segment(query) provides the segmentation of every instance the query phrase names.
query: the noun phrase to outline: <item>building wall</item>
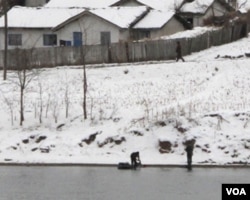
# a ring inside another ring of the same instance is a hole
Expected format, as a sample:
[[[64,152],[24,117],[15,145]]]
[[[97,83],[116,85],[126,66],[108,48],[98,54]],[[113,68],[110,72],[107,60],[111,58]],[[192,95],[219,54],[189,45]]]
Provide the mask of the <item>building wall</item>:
[[[184,26],[174,17],[168,21],[163,27],[156,29],[132,29],[133,37],[134,40],[139,40],[149,38],[149,39],[153,39],[158,38],[162,36],[167,36],[178,32],[183,31],[185,30]]]
[[[231,6],[237,10],[238,8],[238,4],[237,0],[227,0],[227,1],[229,4]]]
[[[72,22],[68,24],[62,28],[57,31],[53,32],[50,28],[46,29],[22,29],[18,28],[12,29],[10,27],[8,34],[22,34],[22,46],[8,46],[8,49],[23,48],[45,47],[49,47],[44,45],[43,38],[43,34],[57,34],[57,46],[60,46],[60,40],[69,41],[73,46],[73,32],[82,32],[82,41],[84,45],[94,45],[101,44],[101,32],[110,32],[111,39],[110,42],[115,43],[123,41],[128,40],[130,35],[128,29],[122,29],[108,22],[97,17],[91,15],[89,16],[85,15],[85,16],[78,20]],[[0,42],[0,49],[4,49],[4,30],[0,28],[0,38],[2,42]]]
[[[14,29],[10,28],[8,31],[8,34],[21,34],[22,36],[22,46],[8,46],[8,49],[23,48],[31,48],[40,47],[44,47],[43,40],[43,34],[52,34],[53,32],[49,29]],[[4,30],[2,29],[0,29],[0,36],[1,40],[0,45],[0,49],[4,49]]]
[[[170,35],[181,31],[184,31],[185,29],[181,23],[173,17],[166,25],[165,23],[165,26],[158,30],[152,30],[150,34],[151,36],[151,38],[156,38],[158,37]]]
[[[227,12],[226,9],[217,2],[214,2],[213,4],[207,11],[204,15],[196,16],[194,16],[193,21],[193,23],[194,27],[199,26],[203,26],[204,24],[204,19],[206,19],[212,16],[222,16]]]
[[[83,34],[83,44],[86,45],[90,45],[101,44],[101,32],[110,32],[111,38],[111,43],[115,43],[123,40],[127,40],[129,36],[128,31],[129,30],[122,31],[120,28],[97,17],[92,15],[84,15],[83,17],[68,24],[62,28],[55,32],[58,34],[58,38],[63,39],[61,40],[71,41],[72,45],[73,43],[73,32],[82,32]]]

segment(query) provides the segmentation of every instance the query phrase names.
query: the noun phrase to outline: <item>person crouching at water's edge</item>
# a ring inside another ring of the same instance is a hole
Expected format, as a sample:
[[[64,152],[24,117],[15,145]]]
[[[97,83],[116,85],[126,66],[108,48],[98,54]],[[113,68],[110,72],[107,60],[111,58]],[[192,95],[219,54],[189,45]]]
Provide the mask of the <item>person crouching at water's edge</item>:
[[[139,152],[133,152],[133,154],[132,152],[130,156],[131,160],[131,166],[134,170],[135,169],[141,164]]]

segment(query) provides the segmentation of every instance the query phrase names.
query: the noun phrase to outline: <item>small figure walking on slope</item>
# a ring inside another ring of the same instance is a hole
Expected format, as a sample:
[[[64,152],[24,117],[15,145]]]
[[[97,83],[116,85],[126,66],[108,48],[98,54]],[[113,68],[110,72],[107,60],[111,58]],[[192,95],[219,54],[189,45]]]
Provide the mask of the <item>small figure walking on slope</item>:
[[[176,52],[177,56],[176,57],[176,62],[180,61],[178,60],[180,59],[184,62],[185,62],[184,58],[182,56],[182,51],[180,41],[177,41]]]

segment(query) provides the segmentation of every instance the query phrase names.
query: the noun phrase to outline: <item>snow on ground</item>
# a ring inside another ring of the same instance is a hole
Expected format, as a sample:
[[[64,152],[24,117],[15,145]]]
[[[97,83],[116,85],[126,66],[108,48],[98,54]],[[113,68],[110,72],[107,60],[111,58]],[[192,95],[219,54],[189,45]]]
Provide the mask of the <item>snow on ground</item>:
[[[250,58],[244,57],[234,58],[250,51],[249,47],[250,38],[245,38],[240,41],[206,50],[185,57],[186,62],[163,61],[122,65],[107,65],[97,68],[89,67],[87,71],[88,83],[88,120],[83,120],[82,113],[82,66],[52,68],[44,69],[30,82],[25,93],[25,119],[23,127],[19,127],[19,88],[15,72],[9,72],[7,81],[0,80],[1,119],[0,124],[0,162],[5,163],[85,163],[116,164],[120,162],[129,162],[129,154],[134,151],[140,151],[142,164],[186,164],[186,159],[184,142],[191,139],[196,139],[193,160],[193,164],[217,164],[221,165],[234,163],[243,164],[250,164],[250,67]],[[69,115],[66,119],[66,104],[69,108]],[[39,123],[39,116],[42,112],[42,123]],[[233,56],[233,59],[223,57],[226,55]],[[160,148],[160,143],[168,144]],[[10,118],[13,117],[13,126]]]

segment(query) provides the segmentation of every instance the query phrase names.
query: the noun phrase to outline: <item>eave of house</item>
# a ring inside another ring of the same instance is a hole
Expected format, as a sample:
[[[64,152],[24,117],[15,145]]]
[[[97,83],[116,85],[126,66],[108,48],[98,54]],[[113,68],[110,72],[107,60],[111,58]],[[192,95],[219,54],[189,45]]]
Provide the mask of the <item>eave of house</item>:
[[[119,1],[118,1],[115,3],[110,6],[121,6],[129,0],[121,0]],[[136,0],[131,0],[137,3],[139,4],[137,5],[144,6],[148,6],[149,8],[149,5],[146,5]]]
[[[138,4],[139,5],[146,6],[150,8],[150,9],[161,10],[168,11],[172,10],[173,11],[179,8],[182,4],[184,0],[121,0],[111,5],[112,6],[123,6],[126,2],[131,1],[132,1]]]
[[[57,25],[62,23],[64,21],[81,12],[82,12],[83,9],[73,9],[51,8],[45,8],[41,7],[41,8],[20,7],[18,7],[13,7],[8,13],[8,27],[11,28],[52,28]],[[0,27],[4,27],[4,16],[0,17]]]
[[[98,9],[92,9],[86,10],[79,14],[65,21],[52,29],[54,31],[56,31],[62,28],[68,24],[73,22],[86,15],[87,15],[99,18],[99,19],[104,21],[115,26],[120,29],[127,29],[129,28],[135,23],[143,16],[148,12],[148,8],[144,6],[140,6],[142,7],[117,7]],[[113,14],[112,12],[113,9]]]
[[[91,8],[101,8],[111,6],[109,5],[113,4],[119,0],[50,0],[45,6],[45,7],[56,8]]]
[[[183,14],[187,14],[204,15],[206,13],[213,4],[216,1],[214,0],[207,0],[203,1],[200,0],[196,1],[184,3],[180,9],[180,13]]]
[[[133,26],[133,29],[160,29],[166,25],[169,21],[170,20],[171,20],[175,13],[170,11],[168,12],[163,12],[154,10],[150,10],[150,11],[146,16]]]
[[[201,16],[206,14],[210,8],[212,8],[215,3],[217,2],[219,4],[228,11],[233,11],[234,9],[227,3],[223,0],[206,0],[201,2],[206,2],[206,4],[198,4],[197,1],[194,1],[190,3],[185,3],[180,9],[180,14],[183,15],[192,15]],[[200,5],[200,9],[199,7]]]

